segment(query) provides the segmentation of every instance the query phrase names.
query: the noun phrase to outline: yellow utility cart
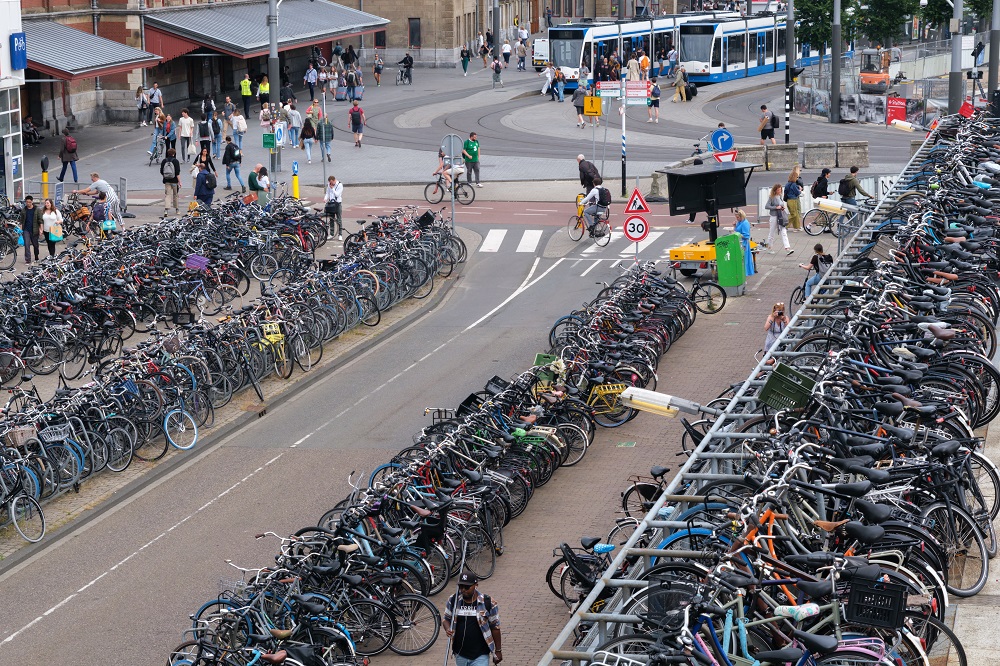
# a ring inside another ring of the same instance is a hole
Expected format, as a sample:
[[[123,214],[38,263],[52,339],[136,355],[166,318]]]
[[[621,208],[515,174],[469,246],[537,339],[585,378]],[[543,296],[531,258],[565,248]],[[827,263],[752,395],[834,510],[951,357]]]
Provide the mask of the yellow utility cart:
[[[694,276],[700,270],[710,270],[714,276],[716,272],[716,252],[715,245],[705,240],[676,247],[669,250],[669,259],[681,274],[688,277]],[[757,243],[751,240],[750,244],[756,266]]]

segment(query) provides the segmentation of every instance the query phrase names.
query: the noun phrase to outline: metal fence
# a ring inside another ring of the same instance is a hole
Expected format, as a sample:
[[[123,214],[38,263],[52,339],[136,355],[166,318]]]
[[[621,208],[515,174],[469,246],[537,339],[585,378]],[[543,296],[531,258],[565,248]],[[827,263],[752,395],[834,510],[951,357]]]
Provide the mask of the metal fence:
[[[755,396],[765,382],[756,378],[765,370],[770,360],[797,356],[792,350],[795,342],[806,336],[815,321],[824,317],[830,302],[838,297],[839,288],[848,278],[848,268],[872,238],[878,216],[892,207],[904,190],[897,185],[919,170],[933,144],[932,136],[912,158],[895,182],[880,199],[878,206],[849,241],[820,283],[827,293],[815,288],[812,296],[794,316],[770,352],[766,353],[691,455],[641,522],[587,597],[580,604],[569,622],[540,661],[540,666],[561,662],[577,666],[591,660],[595,648],[607,639],[613,624],[642,622],[640,617],[619,613],[631,590],[647,586],[649,581],[640,580],[642,573],[652,567],[652,558],[700,558],[702,553],[635,547],[645,530],[654,530],[653,543],[659,543],[666,534],[664,530],[689,528],[689,522],[661,520],[661,510],[669,503],[675,506],[672,516],[691,506],[691,495],[676,494],[684,485],[691,484],[693,493],[700,484],[712,481],[742,481],[745,477],[725,474],[726,460],[745,455],[716,452],[720,445],[731,441],[756,438],[759,434],[734,432],[735,427],[749,419],[761,416]],[[608,587],[617,590],[604,606],[608,612],[592,613],[588,610]],[[626,577],[614,578],[627,556],[640,558]],[[582,622],[592,626],[573,647],[569,647]],[[700,471],[692,472],[696,465]]]

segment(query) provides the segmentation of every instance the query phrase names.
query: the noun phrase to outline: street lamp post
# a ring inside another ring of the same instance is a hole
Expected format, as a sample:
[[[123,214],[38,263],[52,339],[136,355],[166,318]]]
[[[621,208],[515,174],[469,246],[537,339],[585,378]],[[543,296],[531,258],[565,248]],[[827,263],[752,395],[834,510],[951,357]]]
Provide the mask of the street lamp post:
[[[948,113],[953,114],[958,112],[964,97],[964,86],[962,78],[961,60],[962,52],[961,23],[963,12],[963,0],[954,0],[954,11],[950,27],[951,33],[952,60],[949,75],[949,94]]]
[[[833,5],[832,42],[831,65],[831,103],[829,117],[831,123],[840,123],[840,85],[842,45],[841,20],[841,0],[834,0]]]
[[[268,9],[267,22],[269,33],[268,78],[270,86],[276,91],[280,91],[280,72],[278,52],[278,10],[281,0],[268,0]],[[275,171],[280,170],[280,145],[276,144],[272,151],[271,168]],[[269,101],[272,99],[269,94]]]
[[[998,86],[998,68],[1000,68],[1000,1],[994,0],[992,10],[992,17],[989,41],[990,47],[988,63],[988,91],[991,96]]]

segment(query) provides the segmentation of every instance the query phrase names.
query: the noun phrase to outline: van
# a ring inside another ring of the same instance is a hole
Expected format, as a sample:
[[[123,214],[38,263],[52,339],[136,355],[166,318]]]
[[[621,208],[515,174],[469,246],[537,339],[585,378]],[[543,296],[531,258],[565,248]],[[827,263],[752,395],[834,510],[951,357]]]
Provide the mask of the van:
[[[543,68],[550,60],[549,45],[549,40],[546,38],[536,38],[532,44],[531,59],[532,65],[537,72],[541,72]]]

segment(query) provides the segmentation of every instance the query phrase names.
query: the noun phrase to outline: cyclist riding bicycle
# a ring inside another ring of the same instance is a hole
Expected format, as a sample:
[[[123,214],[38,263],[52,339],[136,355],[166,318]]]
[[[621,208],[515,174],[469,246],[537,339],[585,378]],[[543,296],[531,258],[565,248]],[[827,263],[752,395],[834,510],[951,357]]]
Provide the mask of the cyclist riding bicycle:
[[[592,235],[596,220],[596,216],[609,206],[611,202],[611,196],[610,191],[606,188],[602,187],[603,180],[599,175],[593,179],[594,187],[581,202],[588,232]]]
[[[414,61],[411,55],[407,52],[402,60],[398,61],[397,64],[402,66],[404,78],[412,85],[412,70]]]
[[[460,164],[450,164],[445,158],[445,154],[443,149],[439,149],[438,155],[439,163],[438,168],[431,174],[434,176],[441,175],[445,183],[446,188],[450,188],[455,178],[460,177],[464,172],[464,167]]]

